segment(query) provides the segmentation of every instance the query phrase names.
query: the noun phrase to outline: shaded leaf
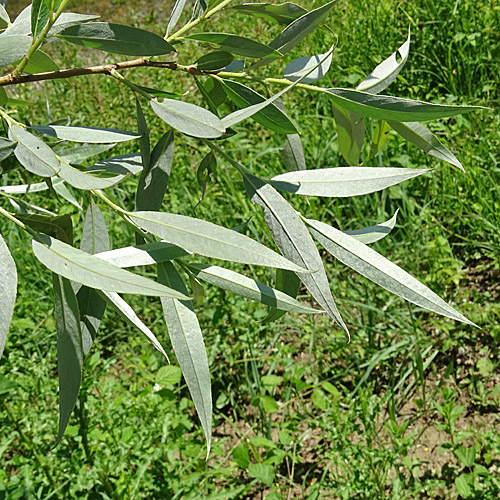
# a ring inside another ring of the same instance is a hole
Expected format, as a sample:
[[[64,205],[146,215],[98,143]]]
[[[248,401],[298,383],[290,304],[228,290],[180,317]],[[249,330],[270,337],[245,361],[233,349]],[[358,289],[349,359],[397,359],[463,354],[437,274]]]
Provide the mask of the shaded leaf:
[[[197,60],[196,63],[197,68],[201,71],[209,71],[218,70],[224,68],[232,62],[234,58],[233,55],[228,52],[222,51],[216,51],[204,55]]]
[[[32,42],[32,37],[25,35],[8,35],[5,33],[0,36],[0,67],[2,67],[15,62],[22,58],[27,54]]]
[[[60,69],[59,67],[50,56],[41,50],[36,50],[30,57],[28,62],[23,71],[27,73],[38,73],[56,71]]]
[[[142,276],[126,271],[62,242],[47,235],[39,235],[39,241],[34,239],[32,243],[34,253],[38,260],[53,272],[71,280],[89,287],[122,293],[127,293],[143,295],[163,296],[185,298],[173,290]]]
[[[73,195],[68,189],[64,183],[65,182],[59,182],[53,184],[54,191],[64,199],[75,206],[78,210],[83,210],[83,208]]]
[[[246,3],[232,7],[242,13],[247,13],[267,18],[283,25],[287,25],[298,18],[307,13],[307,10],[300,6],[290,2],[280,4],[254,3]]]
[[[0,359],[1,359],[5,346],[12,318],[16,298],[17,288],[17,276],[16,265],[4,240],[0,233],[0,236],[0,322]]]
[[[84,171],[89,172],[95,172],[97,173],[102,172],[119,174],[123,176],[136,174],[142,171],[142,164],[140,155],[134,153],[113,157],[100,161],[89,167]]]
[[[83,353],[80,326],[80,317],[76,297],[70,282],[66,279],[54,273],[53,278],[54,300],[54,312],[58,337],[57,342],[58,375],[59,379],[59,427],[57,443],[61,440],[76,402],[80,388],[83,359]]]
[[[39,35],[46,25],[49,19],[49,10],[44,0],[33,0],[31,8],[31,31],[34,38],[38,38]]]
[[[373,243],[383,238],[389,234],[395,226],[399,209],[398,209],[390,219],[386,221],[376,225],[356,230],[344,231],[344,233],[349,235],[353,237],[357,240],[365,244]]]
[[[372,158],[381,151],[389,137],[390,127],[388,123],[384,120],[379,120],[377,123],[371,145],[368,159]]]
[[[47,36],[52,36],[69,27],[87,22],[92,21],[98,18],[100,16],[93,15],[76,13],[68,12],[63,12],[58,18],[53,25],[49,31]]]
[[[0,5],[0,27],[2,28],[6,27],[11,24],[10,18],[5,8],[1,3]]]
[[[193,309],[191,301],[181,301],[174,299],[161,299],[165,320],[172,345],[176,356],[187,384],[206,437],[207,447],[207,458],[210,452],[212,417],[212,401],[210,375],[207,356],[202,334],[197,317]],[[158,280],[185,295],[187,295],[187,290],[179,274],[171,263],[158,264]]]
[[[232,230],[201,219],[197,219],[177,214],[154,212],[135,212],[128,215],[131,220],[144,230],[180,247],[187,251],[210,257],[236,262],[289,269],[296,271],[306,271],[304,269],[254,240]]]
[[[347,328],[344,323],[333,299],[321,258],[315,244],[305,226],[295,210],[273,187],[250,174],[246,173],[244,179],[246,189],[253,203],[260,205],[264,210],[266,223],[275,242],[285,257],[302,267],[311,271],[311,273],[299,273],[299,277],[311,294],[329,315],[347,332]]]
[[[300,287],[300,280],[298,276],[291,271],[280,269],[276,269],[276,289],[293,298],[296,298]],[[272,308],[269,313],[263,321],[264,322],[274,322],[283,316],[286,312],[285,310],[281,309]]]
[[[340,106],[352,111],[371,118],[405,122],[422,121],[442,118],[446,118],[485,108],[480,106],[454,106],[428,103],[414,100],[390,96],[370,94],[356,90],[335,88],[326,89],[326,91],[334,101]]]
[[[334,104],[333,109],[333,113],[337,128],[338,138],[338,147],[340,153],[349,165],[358,165],[361,151],[363,146],[365,131],[365,121],[363,116],[343,108]]]
[[[447,317],[469,324],[474,325],[470,321],[450,306],[427,287],[414,278],[401,268],[356,239],[322,222],[308,219],[307,223],[311,226],[311,231],[314,236],[334,257],[372,281],[395,294],[419,306]]]
[[[279,189],[296,194],[329,197],[343,197],[356,196],[379,191],[428,172],[428,169],[420,169],[381,167],[338,167],[330,168],[283,173],[271,179],[272,184]]]
[[[103,22],[87,22],[68,27],[58,33],[57,36],[68,42],[75,44],[100,50],[107,52],[132,56],[150,56],[167,54],[174,51],[173,47],[158,35],[135,27]]]
[[[438,139],[431,131],[421,124],[417,122],[408,122],[402,123],[394,121],[389,121],[388,124],[403,137],[410,142],[426,153],[451,164],[457,167],[462,171],[465,172],[464,168],[460,162]]]
[[[200,33],[196,34],[190,35],[185,38],[218,45],[223,50],[235,54],[247,57],[258,58],[266,57],[271,55],[280,56],[281,54],[273,48],[251,39],[235,35],[223,33]]]
[[[151,105],[154,111],[162,120],[175,129],[181,132],[195,137],[210,138],[216,138],[222,136],[225,131],[225,128],[220,119],[210,111],[190,103],[169,99],[165,99],[161,102],[155,99],[151,101]]]
[[[41,140],[26,130],[13,124],[9,124],[9,139],[17,141],[17,145],[14,154],[24,168],[30,172],[43,177],[50,177],[56,175],[60,169],[60,163],[52,149]]]
[[[143,173],[149,171],[151,150],[150,152],[150,143],[149,130],[138,98],[136,96],[136,110],[138,131],[139,137],[140,135],[139,141],[141,158],[143,169]]]
[[[138,139],[140,138],[140,134],[121,130],[89,127],[58,126],[54,125],[42,125],[31,127],[36,131],[64,140],[82,143],[115,143]]]
[[[405,64],[409,55],[410,45],[410,40],[411,36],[409,31],[407,40],[405,42],[401,47],[388,58],[378,65],[370,74],[366,79],[357,86],[356,90],[368,92],[376,94],[382,91],[394,81]],[[398,63],[398,54],[399,53],[400,60]]]
[[[328,52],[323,54],[312,56],[305,56],[294,60],[285,67],[284,78],[294,81],[302,78],[302,83],[313,83],[323,78],[330,68],[334,46],[332,46]]]
[[[281,156],[286,168],[290,171],[306,170],[306,166],[302,142],[298,134],[289,134],[286,138],[284,146],[280,151]]]
[[[286,115],[276,105],[272,103],[252,115],[253,119],[265,127],[278,133],[291,134],[298,132],[294,125]],[[235,104],[241,108],[258,104],[266,101],[266,98],[261,95],[250,88],[238,82],[223,79],[222,83],[224,90],[228,96]]]
[[[34,215],[19,215],[18,218],[22,222],[36,231],[44,233],[54,237],[70,245],[73,245],[73,226],[71,217],[67,214],[60,216]]]
[[[189,264],[189,269],[200,279],[226,290],[252,300],[286,311],[290,311],[302,313],[315,313],[322,312],[302,304],[288,295],[278,290],[272,288],[262,283],[230,270],[216,266],[211,266],[200,264]]]

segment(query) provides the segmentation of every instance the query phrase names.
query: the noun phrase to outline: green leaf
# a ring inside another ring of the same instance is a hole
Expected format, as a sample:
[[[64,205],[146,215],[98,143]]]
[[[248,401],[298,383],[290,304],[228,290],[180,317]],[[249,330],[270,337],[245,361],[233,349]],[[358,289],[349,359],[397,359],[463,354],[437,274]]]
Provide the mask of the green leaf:
[[[34,38],[38,38],[39,35],[46,25],[49,19],[49,10],[44,0],[33,0],[31,8],[31,31]]]
[[[252,300],[286,311],[290,311],[304,313],[315,313],[322,312],[302,304],[288,295],[272,288],[262,283],[230,270],[216,266],[211,266],[200,264],[189,264],[189,268],[197,277],[214,285]]]
[[[354,238],[322,222],[308,219],[307,223],[311,226],[311,231],[314,237],[324,246],[326,250],[343,263],[377,284],[395,294],[423,308],[450,318],[475,326],[475,325],[445,302],[428,288],[395,264]]]
[[[92,288],[81,286],[76,292],[80,314],[80,324],[82,335],[83,355],[86,356],[97,334],[106,306],[105,300]],[[80,244],[80,249],[85,252],[91,254],[108,251],[110,248],[109,236],[105,220],[97,205],[91,200],[85,217],[82,238]]]
[[[22,194],[45,191],[49,188],[45,182],[41,182],[39,183],[18,185],[4,186],[0,186],[0,191],[11,194]],[[55,186],[59,183],[63,183],[62,179],[58,179],[56,178],[53,183],[53,186]]]
[[[349,165],[358,165],[361,151],[364,143],[365,127],[365,120],[361,115],[345,109],[334,104],[333,109],[333,113],[337,128],[338,138],[338,147],[340,153]]]
[[[187,0],[176,0],[171,13],[170,16],[166,32],[165,38],[167,38],[171,29],[175,27],[183,11]]]
[[[252,118],[265,127],[278,133],[291,134],[297,133],[295,126],[286,115],[276,105],[271,103],[260,111],[253,114]],[[224,90],[228,96],[235,104],[241,108],[245,108],[248,106],[257,105],[267,100],[261,95],[250,88],[240,83],[229,80],[223,80],[222,83]]]
[[[12,318],[15,302],[17,290],[17,273],[15,263],[3,238],[0,234],[0,320],[0,359],[1,359],[5,346]]]
[[[269,464],[263,463],[258,463],[252,464],[248,467],[248,473],[249,477],[258,479],[262,482],[267,485],[273,484],[274,478],[274,471],[273,467]]]
[[[64,183],[65,182],[56,182],[58,183],[53,183],[53,187],[55,192],[63,198],[75,206],[79,210],[84,210],[80,204],[73,195],[68,189]],[[57,178],[55,179],[63,181]]]
[[[325,89],[334,102],[340,106],[352,111],[371,118],[405,122],[422,121],[450,117],[481,109],[488,109],[480,106],[454,106],[428,103],[414,100],[390,96],[370,94],[356,90],[336,88]]]
[[[161,299],[163,310],[168,331],[175,354],[181,368],[203,428],[206,437],[207,447],[207,458],[210,452],[212,415],[212,398],[208,360],[202,334],[199,323],[190,301],[181,301],[174,299]],[[171,263],[158,265],[158,277],[160,282],[164,283],[183,294],[187,296],[187,290],[179,274]]]
[[[270,56],[281,56],[280,52],[268,46],[254,40],[235,35],[223,33],[198,33],[186,37],[186,39],[190,39],[217,45],[223,50],[235,54],[247,57],[256,58],[260,58]]]
[[[151,157],[149,169],[143,171],[139,180],[136,196],[136,210],[150,210],[155,211],[160,209],[166,190],[171,171],[174,154],[174,133],[170,130],[163,135],[154,148]]]
[[[372,140],[368,159],[372,158],[381,151],[389,137],[390,127],[388,123],[384,120],[378,120]]]
[[[334,46],[333,45],[327,53],[311,56],[305,56],[294,60],[285,67],[284,78],[294,81],[302,78],[302,83],[313,83],[323,78],[330,68]]]
[[[264,17],[283,25],[287,25],[307,13],[307,10],[300,6],[290,2],[280,4],[252,3],[246,3],[232,7],[234,9],[239,11],[239,12],[251,14]]]
[[[0,36],[0,67],[2,67],[17,61],[25,56],[31,46],[32,38],[26,35],[8,35],[5,33]]]
[[[289,134],[286,138],[284,146],[280,151],[281,156],[286,168],[290,171],[306,170],[306,166],[302,142],[299,134]]]
[[[83,359],[83,353],[80,326],[80,317],[76,297],[70,282],[62,277],[54,273],[53,278],[54,300],[54,312],[58,337],[57,342],[59,389],[59,427],[57,443],[61,440],[76,402],[80,388]]]
[[[0,6],[0,28],[4,28],[11,24],[10,18],[5,8],[1,3]]]
[[[476,450],[472,447],[460,446],[454,450],[455,455],[460,461],[464,467],[471,467],[475,464],[476,454]]]
[[[482,357],[477,361],[476,366],[481,376],[486,377],[494,372],[495,368],[495,367],[492,361],[487,357]]]
[[[67,214],[60,216],[34,215],[19,215],[17,218],[22,221],[22,222],[36,231],[44,233],[54,237],[70,245],[73,245],[73,226],[71,217]]]
[[[174,48],[161,37],[153,33],[134,27],[110,23],[100,22],[89,22],[68,27],[57,34],[57,36],[68,42],[78,45],[89,47],[111,53],[133,56],[151,56],[167,54],[174,51]]]
[[[295,210],[273,187],[250,174],[246,173],[244,179],[246,189],[253,203],[260,205],[264,210],[266,223],[275,242],[285,257],[311,272],[307,274],[300,272],[299,277],[311,294],[327,313],[331,317],[348,333],[347,329],[333,299],[322,261],[316,246],[305,226]]]
[[[121,268],[149,265],[167,261],[188,255],[188,252],[177,246],[164,241],[125,247],[96,254],[95,257]]]
[[[388,220],[379,224],[356,230],[344,231],[344,233],[349,235],[353,237],[359,241],[365,244],[373,243],[383,238],[389,234],[395,226],[398,213],[399,213],[399,208],[393,216]]]
[[[275,413],[279,409],[278,405],[276,401],[272,396],[264,395],[259,398],[263,408],[266,413]]]
[[[297,275],[291,271],[280,269],[276,269],[276,289],[293,298],[296,298],[299,290],[301,281]],[[286,312],[286,311],[274,308],[272,308],[269,313],[263,321],[264,322],[274,322],[283,316]]]
[[[194,77],[197,86],[199,90],[202,95],[204,100],[208,106],[211,112],[217,116],[218,115],[217,105],[212,97],[211,92],[208,91],[205,85],[215,82],[216,82],[220,89],[225,101],[226,97],[221,85],[218,81],[213,79],[209,79],[206,84],[201,83],[197,77]],[[212,85],[212,89],[215,88],[213,84]]]
[[[150,143],[149,130],[138,98],[136,96],[136,113],[137,117],[138,133],[140,137],[139,141],[141,158],[142,163],[143,167],[143,173],[149,171],[151,150],[150,149]]]
[[[58,159],[52,149],[41,140],[26,130],[13,124],[9,124],[9,138],[17,142],[17,145],[14,154],[24,168],[30,172],[43,177],[50,177],[56,175],[60,169],[60,164]]]
[[[65,29],[73,26],[97,19],[100,16],[93,15],[76,13],[68,12],[63,12],[58,18],[53,25],[49,31],[47,36],[53,36]]]
[[[151,280],[119,268],[102,260],[64,243],[47,235],[39,235],[39,241],[34,239],[32,244],[34,253],[38,260],[53,272],[71,280],[89,287],[122,293],[127,293],[143,295],[164,296],[184,299],[186,297],[162,285]]]
[[[225,128],[222,122],[216,115],[209,111],[193,104],[175,100],[165,99],[161,102],[155,99],[150,101],[153,110],[162,120],[175,129],[181,132],[195,137],[208,138],[216,138],[221,136],[225,133]]]
[[[250,454],[248,448],[244,444],[240,444],[236,446],[232,452],[232,456],[240,468],[244,470],[249,466],[250,462]]]
[[[335,1],[332,1],[301,16],[286,27],[269,45],[283,54],[285,54],[291,50],[324,21],[334,6]]]
[[[1,137],[0,138],[0,162],[4,160],[8,157],[13,153],[16,146],[16,142],[8,140],[7,138]]]
[[[170,386],[175,385],[179,383],[182,377],[182,372],[180,367],[172,365],[163,366],[158,370],[155,381],[161,386]]]
[[[94,143],[98,144],[123,142],[141,138],[140,134],[121,130],[89,127],[58,126],[52,125],[41,125],[32,127],[36,131],[64,140],[82,143]]]
[[[117,173],[123,176],[130,175],[134,175],[142,171],[142,165],[140,155],[132,153],[102,160],[87,168],[85,172]]]
[[[41,50],[38,50],[33,53],[24,69],[24,72],[33,74],[34,73],[38,73],[56,71],[60,69],[50,56]]]
[[[135,212],[128,215],[131,220],[144,230],[180,247],[189,252],[209,257],[236,262],[288,269],[296,271],[307,271],[251,238],[227,228],[219,226],[204,220],[175,214],[155,212]]]
[[[66,162],[72,164],[80,164],[89,158],[107,151],[112,148],[117,144],[115,142],[110,144],[92,144],[74,147],[61,150],[57,150],[57,154]]]
[[[212,71],[221,69],[227,66],[234,60],[234,56],[228,52],[222,51],[216,51],[204,55],[197,60],[196,63],[197,68],[201,71]]]
[[[405,64],[409,55],[411,34],[409,29],[407,40],[401,47],[388,58],[378,65],[370,74],[366,79],[357,86],[356,90],[368,92],[376,94],[382,91],[394,81]],[[401,60],[398,63],[398,52]]]
[[[389,121],[388,124],[397,132],[408,141],[416,146],[427,154],[436,157],[457,167],[464,173],[465,171],[461,163],[438,139],[433,133],[420,123],[416,122],[408,122],[402,123],[394,121]]]
[[[331,197],[345,197],[356,196],[379,191],[428,172],[428,169],[419,169],[383,167],[338,167],[285,173],[272,178],[271,182],[277,188],[294,194]]]
[[[468,498],[472,496],[473,492],[471,486],[473,483],[473,474],[463,474],[459,475],[455,480],[455,485],[457,492],[460,496],[464,498]]]
[[[150,340],[152,344],[166,359],[168,362],[168,356],[160,343],[156,337],[147,326],[143,323],[130,306],[121,296],[114,292],[98,291],[102,298],[115,308],[118,313],[129,323],[133,326],[137,328]]]
[[[279,376],[273,375],[266,375],[261,378],[262,383],[266,386],[278,386],[281,384],[282,380],[283,379]]]

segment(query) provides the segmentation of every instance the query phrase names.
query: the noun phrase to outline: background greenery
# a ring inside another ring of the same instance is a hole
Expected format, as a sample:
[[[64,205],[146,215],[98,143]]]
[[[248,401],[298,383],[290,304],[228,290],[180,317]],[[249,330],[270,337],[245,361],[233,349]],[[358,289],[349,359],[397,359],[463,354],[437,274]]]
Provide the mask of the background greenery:
[[[282,499],[329,499],[498,498],[500,494],[499,374],[497,353],[499,341],[500,157],[499,131],[500,5],[494,0],[394,1],[340,0],[328,23],[340,40],[329,73],[320,84],[353,87],[405,40],[408,24],[412,31],[411,55],[399,79],[388,90],[389,94],[437,102],[487,105],[491,110],[429,124],[464,164],[466,174],[424,155],[392,134],[386,148],[369,164],[436,168],[433,173],[388,190],[358,198],[302,201],[304,213],[348,230],[386,220],[399,208],[398,224],[390,236],[375,244],[377,249],[453,303],[482,330],[418,311],[331,260],[327,268],[339,305],[353,333],[350,345],[329,319],[287,315],[275,324],[264,324],[265,308],[207,286],[199,312],[210,362],[215,403],[213,452],[206,463],[203,434],[178,369],[165,368],[160,355],[119,317],[109,312],[85,365],[82,397],[87,403],[76,410],[62,444],[53,449],[57,426],[56,336],[48,271],[40,267],[31,253],[24,253],[28,239],[13,226],[0,227],[16,261],[20,279],[16,313],[0,370],[0,499],[35,498]],[[38,123],[69,117],[72,124],[135,129],[134,98],[104,75],[64,82],[46,82],[17,88],[18,97],[31,103],[18,109],[21,116]],[[345,165],[337,152],[335,128],[329,100],[295,91],[286,98],[287,107],[301,128],[308,168]],[[237,226],[252,216],[248,230],[255,238],[264,239],[258,213],[247,200],[239,179],[220,164],[196,213],[227,228]],[[201,195],[195,173],[203,152],[189,139],[176,142],[176,159],[163,210],[191,214]],[[271,176],[283,170],[278,152],[284,137],[269,135],[258,125],[244,123],[229,143],[234,155],[255,172]],[[163,34],[171,8],[164,2],[74,1],[71,10],[102,14],[105,20],[144,26]],[[280,27],[243,15],[229,14],[212,19],[208,29],[246,33],[259,40],[269,40]],[[132,81],[181,93],[188,89],[194,103],[199,100],[193,79],[172,72],[142,69],[129,74]],[[103,62],[109,58],[55,43],[48,50],[62,67]],[[150,298],[130,298],[144,321],[168,347],[158,302]],[[288,58],[324,52],[335,39],[328,31],[319,31],[308,37]],[[72,214],[76,228],[82,228],[82,215],[61,201],[34,197],[35,204]],[[130,236],[119,220],[107,218],[114,246],[128,244]],[[133,180],[112,191],[123,207],[132,207]],[[153,136],[160,136],[165,127],[152,113],[147,116]],[[180,62],[191,63],[201,54],[192,41],[192,59]],[[9,1],[6,8],[13,14],[23,5]],[[261,279],[272,280],[268,271],[253,270]],[[323,2],[307,0],[303,7],[317,7]],[[271,65],[263,70],[274,76],[280,70]]]

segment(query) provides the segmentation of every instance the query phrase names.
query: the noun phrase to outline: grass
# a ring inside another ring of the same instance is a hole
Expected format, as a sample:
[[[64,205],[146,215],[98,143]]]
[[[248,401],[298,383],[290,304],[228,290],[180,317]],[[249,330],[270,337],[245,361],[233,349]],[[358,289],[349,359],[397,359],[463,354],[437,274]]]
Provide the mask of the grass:
[[[286,316],[276,324],[262,324],[266,309],[207,286],[199,313],[211,367],[215,407],[213,451],[205,463],[204,439],[184,382],[165,383],[161,377],[162,359],[147,342],[112,313],[107,315],[85,366],[81,399],[86,401],[73,416],[62,444],[52,449],[57,427],[56,336],[48,274],[25,249],[29,239],[11,226],[0,227],[17,262],[20,281],[16,313],[5,353],[0,364],[0,499],[34,498],[285,499],[413,499],[496,498],[500,493],[498,474],[500,457],[498,368],[499,320],[500,178],[499,93],[500,9],[493,0],[378,2],[340,0],[328,24],[340,36],[332,67],[322,85],[354,86],[378,63],[403,42],[409,24],[412,31],[412,52],[401,76],[388,90],[395,95],[441,102],[481,104],[493,110],[428,124],[461,159],[466,175],[423,154],[394,135],[372,165],[432,167],[433,173],[378,194],[348,200],[293,200],[306,214],[348,230],[388,219],[399,207],[398,225],[391,235],[373,246],[450,301],[482,328],[478,330],[418,311],[327,258],[332,288],[353,334],[351,343],[325,318]],[[46,122],[45,96],[50,100],[53,120],[69,116],[74,124],[135,129],[133,97],[105,76],[76,79],[71,85],[48,83],[20,89],[20,97],[32,99],[33,105],[19,110],[21,116],[35,122]],[[312,167],[341,165],[329,101],[297,91],[285,101],[303,136],[307,163]],[[247,233],[268,243],[260,213],[248,202],[238,178],[221,163],[196,214],[231,228],[251,218]],[[226,147],[249,168],[269,177],[283,170],[277,153],[283,137],[268,134],[259,126],[245,122]],[[203,154],[194,139],[176,143],[176,159],[164,209],[189,215],[201,196],[195,173]],[[127,3],[116,2],[103,9],[116,21],[158,25],[160,33],[167,22],[150,3],[136,17]],[[131,79],[177,92],[189,87],[194,101],[198,99],[192,80],[174,74],[138,70]],[[216,19],[214,29],[244,31],[259,40],[271,37],[268,24],[241,16]],[[157,301],[131,297],[136,310],[164,344],[169,345]],[[312,34],[293,55],[324,52],[333,37],[324,31]],[[130,237],[123,225],[106,214],[114,246],[129,244]],[[59,60],[89,64],[87,52],[52,47]],[[131,180],[112,192],[123,206],[131,206],[134,184]],[[72,207],[39,198],[38,203],[73,215],[75,227],[82,228],[82,218]],[[158,120],[147,114],[155,138],[164,131]],[[269,282],[271,277],[260,269],[248,271]],[[75,2],[78,9],[96,13],[86,2]],[[318,6],[323,2],[308,0],[306,7]]]

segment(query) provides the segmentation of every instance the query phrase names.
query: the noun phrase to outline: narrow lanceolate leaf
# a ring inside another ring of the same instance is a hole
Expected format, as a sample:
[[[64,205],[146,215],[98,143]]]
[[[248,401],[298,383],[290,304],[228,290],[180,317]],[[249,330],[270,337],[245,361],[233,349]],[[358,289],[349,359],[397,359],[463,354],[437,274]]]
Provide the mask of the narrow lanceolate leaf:
[[[124,179],[126,175],[118,175],[111,177],[97,177],[74,167],[60,158],[60,165],[59,176],[72,186],[76,188],[85,190],[104,189],[111,187]]]
[[[361,151],[364,143],[365,127],[365,121],[363,116],[333,104],[333,113],[337,128],[338,138],[338,147],[340,153],[349,165],[358,165]]]
[[[26,130],[13,124],[9,124],[9,139],[17,141],[17,145],[14,154],[24,168],[30,172],[43,177],[50,177],[56,175],[60,169],[59,161],[52,149],[41,140]]]
[[[99,253],[94,256],[120,268],[149,265],[167,261],[188,255],[190,254],[178,246],[163,241],[146,244],[126,247],[121,248]]]
[[[233,55],[228,52],[224,51],[214,51],[216,52],[211,52],[199,58],[196,62],[197,68],[201,71],[212,71],[221,69],[227,67],[234,59]]]
[[[34,253],[38,260],[53,272],[71,280],[89,287],[122,293],[145,295],[174,297],[182,299],[186,299],[177,292],[151,280],[119,268],[47,235],[38,235],[39,241],[34,239],[32,244]]]
[[[59,428],[57,443],[61,440],[76,402],[80,388],[83,358],[83,354],[80,325],[80,317],[76,297],[70,282],[57,274],[53,274],[54,304],[54,312],[58,337],[57,344],[58,371],[59,383]]]
[[[211,266],[200,264],[189,264],[189,269],[200,279],[226,290],[244,297],[284,311],[290,311],[302,313],[315,313],[322,312],[302,304],[285,293],[270,287],[262,283],[230,270],[216,266]]]
[[[54,125],[42,125],[32,127],[37,131],[56,138],[69,141],[83,143],[94,143],[98,144],[113,143],[128,141],[141,138],[140,134],[121,130],[100,128],[88,127],[58,126]]]
[[[142,164],[140,154],[132,153],[102,160],[87,168],[84,172],[102,172],[115,174],[119,174],[123,176],[128,175],[134,175],[142,171]]]
[[[276,289],[295,299],[299,291],[301,282],[298,276],[294,273],[288,270],[276,269]],[[263,322],[274,322],[283,316],[287,311],[274,308],[271,308],[268,315],[264,318]]]
[[[83,208],[73,194],[69,190],[63,182],[59,182],[57,183],[53,183],[53,187],[55,192],[70,203],[74,205],[77,209],[83,211]]]
[[[186,37],[185,38],[218,45],[223,50],[235,54],[247,57],[260,58],[272,55],[279,57],[281,54],[273,48],[251,39],[235,35],[223,33],[198,33]]]
[[[160,209],[165,193],[170,175],[174,156],[174,133],[170,130],[163,135],[154,148],[151,155],[149,168],[147,172],[143,171],[138,185],[136,197],[136,210],[151,210],[155,211]]]
[[[176,25],[180,17],[185,6],[187,0],[176,0],[170,16],[166,32],[166,38],[167,38],[169,34],[171,29],[173,29]]]
[[[377,123],[372,140],[368,159],[370,159],[380,152],[387,141],[389,137],[390,127],[385,120],[379,120]]]
[[[378,65],[363,82],[360,83],[356,89],[357,90],[368,92],[375,94],[379,93],[392,83],[397,77],[407,60],[410,48],[410,30],[407,39],[401,47],[388,58]],[[399,53],[400,60],[398,63],[398,54]]]
[[[383,238],[389,234],[395,226],[399,209],[398,209],[390,219],[386,221],[376,225],[356,230],[344,231],[344,233],[349,235],[353,237],[357,240],[364,244],[368,244],[373,243]]]
[[[5,242],[0,234],[0,323],[0,359],[1,359],[5,346],[12,318],[15,302],[17,290],[17,273],[15,263]]]
[[[469,324],[474,324],[450,306],[428,288],[410,275],[404,270],[356,239],[324,223],[314,220],[307,220],[312,233],[325,248],[329,252],[339,260],[372,281],[395,294],[423,308],[453,319]]]
[[[76,293],[77,299],[79,305],[83,352],[85,357],[86,356],[97,334],[106,307],[106,303],[96,290],[82,285]],[[91,254],[108,251],[110,247],[109,237],[106,223],[102,214],[97,206],[91,198],[91,200],[85,217],[82,238],[80,244],[80,249],[85,252]]]
[[[352,111],[371,118],[405,122],[422,121],[442,118],[446,118],[485,108],[480,106],[454,106],[428,103],[414,100],[390,96],[370,94],[356,90],[337,88],[325,89],[332,99],[340,106]]]
[[[97,291],[105,301],[114,307],[119,314],[129,323],[140,330],[151,342],[156,349],[162,354],[163,354],[168,362],[168,357],[163,347],[151,330],[143,323],[130,306],[121,296],[114,292]]]
[[[428,169],[393,168],[373,167],[339,167],[284,173],[272,178],[272,184],[281,190],[287,191],[295,194],[330,197],[343,197],[356,196],[379,191],[428,172]]]
[[[49,31],[47,36],[52,36],[67,28],[97,19],[100,16],[93,15],[83,14],[68,12],[63,12],[58,18],[53,25]]]
[[[10,18],[9,15],[5,9],[4,5],[0,5],[0,28],[4,28],[11,24]]]
[[[274,104],[269,105],[253,115],[252,118],[265,127],[279,133],[290,134],[297,133],[295,126],[285,114]],[[259,104],[266,101],[266,98],[248,87],[238,82],[225,79],[222,83],[224,90],[230,99],[238,106],[242,108],[253,105]]]
[[[283,54],[285,54],[291,50],[324,21],[334,6],[335,1],[332,1],[301,16],[286,27],[269,45]]]
[[[280,151],[281,156],[286,168],[290,171],[306,170],[306,166],[303,147],[302,142],[298,134],[289,134],[286,138],[284,146]]]
[[[174,51],[173,47],[160,36],[150,32],[134,27],[102,22],[89,22],[69,27],[59,32],[57,36],[68,42],[75,44],[93,48],[111,53],[133,56],[146,56],[163,55]]]
[[[2,67],[17,61],[25,56],[31,46],[32,38],[26,35],[10,35],[4,34],[0,36],[0,67]]]
[[[212,401],[210,375],[206,351],[200,326],[192,305],[191,301],[181,301],[174,299],[161,299],[162,306],[171,343],[188,387],[205,434],[207,445],[207,457],[210,451],[212,418]],[[188,292],[179,274],[171,263],[158,265],[158,277],[159,281],[187,296]]]
[[[190,252],[209,257],[236,262],[288,269],[296,271],[307,271],[256,241],[244,235],[201,219],[197,219],[177,214],[154,212],[135,212],[127,215],[133,222],[143,229],[161,238]]]
[[[296,59],[289,63],[285,69],[284,77],[292,81],[295,81],[303,77],[302,83],[313,83],[323,78],[330,68],[334,46],[333,45],[327,53],[313,56],[306,56]]]
[[[37,38],[47,23],[49,19],[49,10],[44,0],[33,0],[31,10],[31,31],[34,38]]]
[[[438,139],[431,131],[421,124],[417,122],[407,122],[403,123],[394,121],[388,121],[389,125],[404,138],[426,153],[458,167],[461,171],[466,172],[460,162]]]
[[[307,13],[307,10],[300,6],[290,2],[287,2],[282,4],[252,3],[246,3],[233,7],[234,9],[239,11],[239,12],[252,14],[257,16],[261,16],[283,25],[287,25]]]
[[[97,155],[106,151],[110,149],[116,145],[116,143],[109,144],[92,144],[80,146],[73,147],[61,150],[57,150],[57,154],[64,160],[68,163],[80,164],[92,156]]]
[[[150,102],[154,112],[164,121],[173,128],[181,132],[195,137],[208,138],[216,138],[221,136],[225,133],[225,128],[221,121],[216,115],[209,111],[193,104],[177,100],[165,99],[160,103],[156,98]]]
[[[149,131],[148,126],[139,100],[136,96],[136,109],[137,121],[138,133],[140,136],[139,142],[141,158],[143,168],[143,172],[149,170],[150,162],[150,157],[151,153],[150,148],[150,142]]]
[[[30,227],[35,231],[44,233],[54,237],[70,245],[73,243],[73,226],[71,216],[67,214],[61,216],[35,215],[31,214],[29,215],[19,215],[18,218],[26,225]]]
[[[27,184],[7,186],[0,186],[0,191],[11,194],[23,194],[48,190],[48,185],[44,182],[39,182],[41,183]],[[52,186],[56,186],[59,183],[63,183],[62,179],[55,179]]]
[[[332,318],[348,333],[348,330],[335,304],[321,258],[315,244],[305,226],[295,210],[288,203],[273,187],[250,174],[245,174],[244,180],[247,191],[254,203],[262,206],[264,210],[266,223],[275,242],[285,257],[311,272],[307,274],[303,273],[297,274],[301,280],[315,299]]]

